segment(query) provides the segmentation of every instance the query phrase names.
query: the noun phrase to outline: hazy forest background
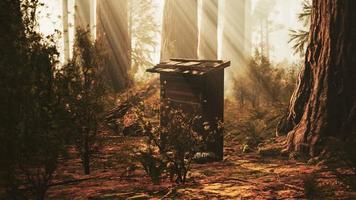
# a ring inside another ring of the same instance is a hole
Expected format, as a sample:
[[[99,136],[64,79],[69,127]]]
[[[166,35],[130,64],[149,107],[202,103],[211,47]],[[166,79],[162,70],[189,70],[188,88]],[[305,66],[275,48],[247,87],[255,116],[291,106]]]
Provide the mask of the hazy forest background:
[[[0,122],[0,199],[192,199],[196,198],[237,199],[356,199],[355,167],[354,163],[355,125],[355,70],[351,69],[354,50],[355,40],[351,39],[355,32],[351,25],[355,25],[354,15],[347,7],[356,8],[355,3],[350,0],[337,4],[319,0],[85,0],[5,0],[0,3],[1,40],[0,65]],[[151,66],[171,58],[183,58],[231,61],[231,66],[225,70],[224,122],[215,124],[200,121],[199,116],[192,116],[179,109],[171,109],[168,128],[161,127],[159,117],[161,105],[158,76],[145,72]],[[213,128],[224,130],[224,159],[219,161],[211,152],[199,152],[215,133]],[[346,33],[340,36],[327,31],[332,25],[325,3],[336,12],[346,10],[344,15],[332,15],[334,20],[350,24],[333,28]],[[195,130],[199,122],[205,135],[197,135]],[[332,80],[322,78],[323,73],[331,73]],[[331,67],[339,65],[343,67],[341,72]],[[314,67],[324,63],[331,68]],[[318,29],[317,23],[326,26]],[[331,84],[320,86],[323,81]],[[342,103],[340,110],[334,108]],[[329,112],[338,117],[330,117]],[[339,52],[326,54],[334,50]]]

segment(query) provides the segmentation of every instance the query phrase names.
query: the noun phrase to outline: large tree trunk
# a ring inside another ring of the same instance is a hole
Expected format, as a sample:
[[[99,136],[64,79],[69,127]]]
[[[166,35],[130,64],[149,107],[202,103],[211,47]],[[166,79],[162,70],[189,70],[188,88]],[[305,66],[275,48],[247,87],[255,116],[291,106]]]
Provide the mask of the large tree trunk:
[[[201,27],[200,31],[201,39],[199,43],[199,57],[202,59],[217,59],[218,43],[218,33],[217,35],[218,27],[218,0],[205,0],[203,1],[202,2],[202,10]]]
[[[101,43],[104,46],[105,54],[107,57],[106,63],[107,69],[107,75],[112,83],[114,91],[119,91],[127,87],[130,83],[130,79],[128,73],[131,67],[131,40],[129,28],[129,21],[128,0],[97,0],[97,10],[98,14],[97,17],[98,21],[97,26],[97,38]]]
[[[356,132],[356,32],[356,1],[352,0],[313,0],[313,8],[309,38],[310,40],[305,59],[305,63],[299,78],[298,85],[292,97],[289,112],[287,116],[278,129],[280,133],[288,133],[287,140],[287,150],[310,154],[308,155],[312,156],[319,155],[324,149],[328,147],[328,142],[330,138],[336,138],[342,141],[348,141],[355,140]]]
[[[197,13],[197,0],[166,0],[164,8],[163,24],[162,39],[161,60],[166,60],[173,57],[188,58],[197,58],[198,38]]]

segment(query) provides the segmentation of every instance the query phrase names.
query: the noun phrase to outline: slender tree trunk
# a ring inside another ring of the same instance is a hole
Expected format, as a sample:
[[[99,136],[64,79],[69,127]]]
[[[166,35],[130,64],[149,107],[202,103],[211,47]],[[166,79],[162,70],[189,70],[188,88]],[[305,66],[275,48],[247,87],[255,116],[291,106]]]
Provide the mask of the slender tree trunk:
[[[162,41],[161,60],[166,60],[173,57],[190,58],[197,58],[198,44],[197,7],[197,0],[166,0],[164,8],[163,25],[162,37]]]
[[[96,0],[90,0],[90,28],[91,34],[93,38],[96,38],[96,17],[97,19],[96,12]]]
[[[95,0],[75,0],[75,13],[74,24],[76,29],[81,28],[79,29],[89,30],[93,39],[95,39],[96,35],[96,14],[95,10],[94,10],[96,6],[95,4]]]
[[[287,150],[306,153],[312,156],[320,155],[326,149],[330,146],[329,139],[336,138],[342,142],[355,141],[356,135],[356,56],[356,1],[352,0],[313,0],[313,8],[310,32],[309,37],[310,42],[308,46],[305,58],[305,63],[299,78],[298,85],[291,99],[289,112],[278,128],[279,133],[288,133],[287,140]]]
[[[91,1],[89,0],[75,0],[75,27],[84,29],[89,28],[90,24],[90,17],[91,19],[90,12],[90,5]]]
[[[269,21],[268,17],[264,20],[266,20],[265,23],[265,38],[266,36],[265,40],[266,42],[265,46],[267,47],[265,47],[266,55],[265,55],[268,61],[270,58],[270,52],[269,37]]]
[[[246,0],[245,3],[245,13],[244,11],[245,16],[245,20],[244,24],[246,25],[245,28],[245,48],[244,53],[245,51],[245,57],[248,58],[251,56],[252,44],[251,37],[252,39],[251,23],[252,25],[251,7],[251,0]]]
[[[128,0],[97,0],[97,39],[103,44],[105,52],[106,58],[107,75],[112,83],[114,91],[119,91],[125,88],[130,84],[129,71],[131,67],[131,40],[129,26],[129,15]]]
[[[260,45],[261,56],[265,56],[264,47],[265,44],[264,39],[263,23],[263,20],[261,20],[260,29],[260,43],[261,47]]]
[[[39,200],[43,200],[45,199],[48,188],[48,186],[46,185],[41,185],[43,186],[38,186],[39,188],[37,190],[37,195],[36,199]]]
[[[90,173],[90,160],[89,149],[87,149],[89,147],[85,146],[85,149],[86,147],[83,157],[83,161],[84,173],[87,175],[91,174]]]
[[[64,46],[63,44],[64,50],[64,59],[65,63],[69,61],[70,57],[70,52],[69,35],[68,10],[68,0],[62,0],[62,12],[63,30],[63,40]]]
[[[218,43],[218,33],[217,35],[218,27],[218,0],[205,0],[203,1],[202,2],[202,12],[200,36],[201,40],[200,39],[199,52],[199,57],[202,59],[217,59]]]

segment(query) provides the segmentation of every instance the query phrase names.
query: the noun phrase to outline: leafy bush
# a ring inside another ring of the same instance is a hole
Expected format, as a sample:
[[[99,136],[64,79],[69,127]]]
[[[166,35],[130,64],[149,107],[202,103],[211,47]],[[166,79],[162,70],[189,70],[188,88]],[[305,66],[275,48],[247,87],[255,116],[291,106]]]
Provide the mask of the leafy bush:
[[[251,59],[249,64],[246,69],[245,72],[235,77],[234,81],[235,95],[235,99],[239,102],[241,106],[247,105],[247,107],[251,106],[254,108],[261,106],[269,106],[278,107],[287,105],[296,83],[297,70],[294,68],[287,69],[288,63],[283,63],[279,65],[274,66],[270,63],[268,59],[256,52],[256,55]]]
[[[65,158],[67,143],[68,145],[66,124],[70,121],[62,96],[62,91],[64,91],[62,79],[60,79],[61,73],[58,67],[58,52],[55,45],[55,35],[46,37],[37,32],[36,9],[41,5],[35,0],[22,1],[15,0],[0,2],[2,31],[0,57],[1,76],[0,81],[0,108],[3,113],[0,119],[1,123],[0,130],[0,184],[7,188],[9,196],[5,198],[17,199],[20,194],[26,194],[26,192],[18,190],[20,185],[25,185],[37,199],[43,199],[55,172],[60,158]],[[20,197],[25,199],[34,197]]]
[[[295,86],[297,74],[298,65],[287,68],[291,64],[285,63],[281,63],[273,65],[263,56],[258,53],[251,59],[249,64],[246,68],[244,73],[242,73],[235,77],[234,83],[235,89],[235,98],[240,107],[239,116],[237,122],[234,126],[238,134],[236,136],[243,144],[242,150],[249,151],[255,148],[263,139],[267,139],[275,135],[275,128],[288,107],[290,97]]]
[[[153,126],[151,122],[145,118],[143,112],[139,112],[138,118],[143,127],[145,133],[148,137],[147,142],[147,149],[141,153],[141,162],[146,171],[151,178],[153,182],[157,183],[157,177],[161,175],[164,171],[169,174],[171,180],[180,183],[185,183],[194,157],[198,151],[206,150],[208,142],[213,142],[213,138],[217,137],[216,134],[221,132],[222,124],[219,122],[215,124],[204,121],[201,116],[184,112],[183,110],[169,105],[163,105],[166,118],[166,122],[164,126]]]

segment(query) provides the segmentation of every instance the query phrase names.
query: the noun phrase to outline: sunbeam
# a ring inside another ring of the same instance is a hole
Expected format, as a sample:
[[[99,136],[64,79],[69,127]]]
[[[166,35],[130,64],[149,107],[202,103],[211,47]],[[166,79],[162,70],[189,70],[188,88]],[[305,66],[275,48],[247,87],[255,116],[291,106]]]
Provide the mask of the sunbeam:
[[[149,66],[159,61],[172,57],[196,57],[210,59],[215,58],[232,60],[232,66],[227,76],[226,90],[229,90],[232,76],[245,66],[249,57],[254,54],[256,48],[262,51],[272,60],[278,62],[286,60],[294,62],[300,58],[292,56],[292,49],[287,43],[289,36],[289,29],[298,27],[296,15],[300,10],[300,4],[295,1],[288,2],[280,0],[275,0],[275,6],[271,6],[267,20],[267,29],[256,20],[262,14],[258,10],[262,0],[246,0],[242,1],[226,0],[200,0],[187,2],[171,0],[152,0],[152,13],[151,33],[147,32],[145,37],[143,30],[148,28],[140,21],[140,14],[133,13],[128,15],[137,18],[128,25],[131,32],[125,45],[122,45],[121,16],[112,1],[98,0],[103,2],[77,0],[50,0],[44,2],[45,7],[41,8],[40,25],[40,31],[46,35],[54,33],[55,28],[63,33],[63,42],[58,44],[61,53],[61,60],[65,62],[65,57],[71,58],[75,24],[89,27],[95,39],[97,32],[97,21],[102,21],[106,34],[110,36],[109,48],[116,49],[112,59],[116,60],[128,50],[122,46],[129,46],[132,50],[131,56],[122,58],[124,63],[131,65],[124,68],[132,69],[133,76],[135,81],[141,81],[147,78],[145,71]],[[68,5],[67,14],[68,34],[66,35],[63,4],[66,1]],[[140,5],[140,1],[133,1],[130,5],[136,8],[128,8],[133,12]],[[171,21],[167,24],[161,22],[165,17]],[[167,26],[175,27],[168,31],[164,31]],[[174,10],[166,10],[166,14],[163,12],[165,8]],[[96,7],[100,3],[102,8]],[[96,13],[103,13],[98,16]],[[147,49],[142,51],[138,49]],[[149,37],[151,41],[147,41]]]

